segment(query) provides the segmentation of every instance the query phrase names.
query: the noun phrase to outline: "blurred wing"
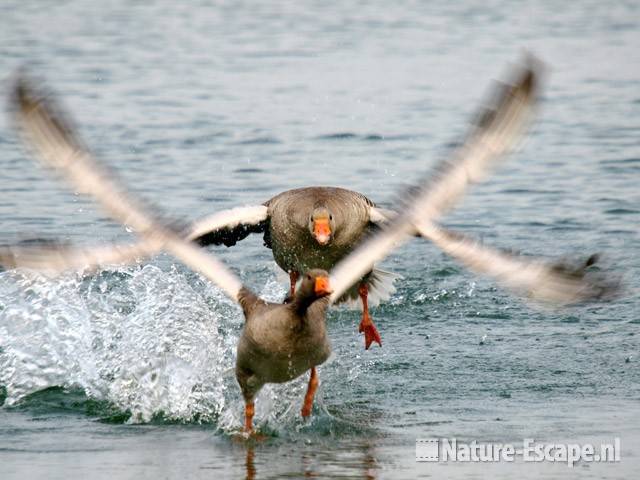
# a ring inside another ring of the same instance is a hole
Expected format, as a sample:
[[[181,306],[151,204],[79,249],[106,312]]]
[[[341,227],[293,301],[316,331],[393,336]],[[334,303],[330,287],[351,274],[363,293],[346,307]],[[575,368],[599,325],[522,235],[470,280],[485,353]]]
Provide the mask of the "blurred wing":
[[[92,270],[101,265],[132,263],[139,259],[161,250],[164,245],[160,244],[153,245],[148,241],[130,245],[118,245],[98,247],[75,247],[67,244],[47,241],[46,242],[27,245],[5,246],[0,247],[0,264],[7,268],[24,268],[54,272],[60,272],[66,270]]]
[[[461,198],[469,184],[481,181],[499,157],[505,153],[516,143],[533,114],[539,81],[536,63],[532,60],[524,70],[518,71],[512,84],[498,84],[493,108],[485,108],[463,145],[448,159],[436,167],[431,179],[408,190],[398,217],[393,220],[378,234],[365,241],[350,255],[336,265],[331,273],[331,283],[334,290],[330,300],[335,301],[352,285],[372,268],[374,264],[416,232],[415,223],[434,220]]]
[[[236,300],[241,287],[241,281],[219,261],[196,246],[181,239],[178,234],[164,224],[159,218],[155,216],[136,199],[128,194],[113,175],[97,162],[79,140],[69,122],[65,120],[59,109],[54,107],[52,101],[38,97],[24,78],[19,78],[14,91],[15,115],[17,124],[26,142],[33,146],[45,164],[63,173],[74,187],[79,191],[94,196],[113,218],[131,227],[151,242],[160,244],[179,259],[217,284]]]
[[[268,221],[268,208],[264,205],[257,206],[252,206],[240,207],[216,213],[195,222],[187,229],[186,237],[191,240],[203,246],[212,244],[217,245],[223,244],[230,247],[250,234],[264,232],[267,227]]]
[[[618,284],[586,272],[585,268],[596,260],[592,257],[588,263],[579,268],[570,268],[560,264],[551,264],[540,259],[527,258],[489,247],[474,239],[449,231],[425,222],[417,226],[420,234],[432,241],[446,253],[458,260],[472,271],[492,277],[501,285],[525,295],[535,300],[563,304],[578,302],[592,299],[612,296],[618,288]]]
[[[449,210],[461,199],[469,185],[482,181],[488,174],[498,161],[505,158],[505,154],[514,147],[533,117],[540,86],[540,67],[535,59],[529,57],[526,69],[516,71],[512,83],[497,83],[493,90],[493,98],[488,104],[494,106],[484,107],[476,118],[464,143],[448,158],[436,167],[429,179],[416,188],[417,192],[409,192],[407,203],[416,219],[424,219],[435,220]]]
[[[60,111],[54,107],[53,103],[38,97],[24,78],[18,78],[14,94],[16,122],[26,143],[35,149],[44,164],[64,174],[78,192],[93,195],[99,201],[112,217],[142,233],[152,230],[154,221],[144,210],[143,206],[136,200],[128,196],[115,179],[115,175],[107,171],[104,167],[94,160],[75,134],[69,122],[65,120]]]
[[[147,239],[131,245],[86,246],[80,247],[54,241],[45,240],[28,245],[0,246],[0,264],[8,268],[27,268],[57,272],[68,270],[93,270],[102,265],[122,264],[131,263],[159,253],[164,247],[163,243]],[[217,213],[195,222],[186,229],[185,237],[189,240],[200,242],[201,238],[216,235],[222,241],[206,243],[226,243],[234,235],[238,238],[240,230],[258,225],[265,220],[267,207],[263,206],[235,208]]]
[[[367,273],[373,269],[374,263],[382,259],[392,250],[398,247],[413,233],[414,229],[411,223],[396,221],[389,227],[365,241],[350,254],[336,265],[330,272],[330,284],[333,290],[329,300],[334,304],[347,290]]]

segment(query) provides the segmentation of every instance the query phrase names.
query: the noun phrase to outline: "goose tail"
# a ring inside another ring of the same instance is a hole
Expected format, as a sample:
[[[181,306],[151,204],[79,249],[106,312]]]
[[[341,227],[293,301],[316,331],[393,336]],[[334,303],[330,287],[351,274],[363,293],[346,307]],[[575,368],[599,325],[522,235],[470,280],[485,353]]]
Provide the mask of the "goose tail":
[[[374,269],[365,277],[368,288],[368,303],[369,307],[373,307],[377,306],[382,302],[388,301],[396,291],[395,281],[403,277],[401,275],[374,267]],[[344,295],[339,299],[337,303],[344,304],[349,307],[353,307],[362,306],[358,291],[359,283],[358,282],[346,291]]]

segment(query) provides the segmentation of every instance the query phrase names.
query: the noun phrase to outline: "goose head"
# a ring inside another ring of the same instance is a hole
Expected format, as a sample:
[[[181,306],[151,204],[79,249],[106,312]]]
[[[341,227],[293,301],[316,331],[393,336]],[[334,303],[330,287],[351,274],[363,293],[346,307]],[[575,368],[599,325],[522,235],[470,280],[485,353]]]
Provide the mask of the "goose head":
[[[296,293],[296,296],[312,299],[317,299],[325,297],[331,294],[333,290],[330,288],[329,275],[327,271],[319,269],[313,269],[308,271],[303,275],[301,283]]]
[[[309,219],[308,228],[313,238],[317,241],[319,245],[324,246],[330,243],[334,234],[334,222],[333,215],[328,208],[321,206],[322,207],[317,207],[313,210]]]

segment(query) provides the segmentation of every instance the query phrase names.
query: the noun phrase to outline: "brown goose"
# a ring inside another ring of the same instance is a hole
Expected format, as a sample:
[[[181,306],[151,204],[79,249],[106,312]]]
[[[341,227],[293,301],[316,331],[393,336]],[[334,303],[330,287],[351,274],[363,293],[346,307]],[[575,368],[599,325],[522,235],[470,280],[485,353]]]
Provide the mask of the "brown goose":
[[[237,348],[236,376],[245,401],[245,430],[251,431],[254,412],[254,398],[265,383],[283,383],[298,377],[309,369],[310,378],[301,413],[302,417],[308,417],[311,412],[314,396],[319,382],[315,367],[321,364],[329,357],[331,350],[329,341],[327,337],[325,317],[329,302],[327,297],[331,292],[328,272],[315,268],[304,275],[299,289],[288,304],[266,302],[244,287],[239,292],[238,299],[246,319],[242,335]]]
[[[133,261],[136,256],[166,250],[217,284],[233,299],[241,303],[246,321],[238,348],[237,377],[245,398],[245,428],[252,429],[253,398],[264,383],[289,381],[310,368],[310,380],[302,412],[305,416],[309,414],[317,382],[315,367],[327,358],[330,349],[325,330],[325,313],[328,305],[339,300],[348,289],[394,248],[419,232],[473,269],[493,276],[502,283],[537,299],[565,303],[598,298],[611,292],[615,286],[600,278],[593,278],[583,270],[570,271],[536,259],[523,258],[499,251],[437,226],[432,222],[461,197],[468,185],[482,178],[497,158],[509,148],[518,137],[530,114],[535,97],[536,74],[532,68],[519,75],[514,85],[502,91],[495,110],[487,111],[462,147],[449,159],[439,165],[432,179],[410,190],[396,216],[379,232],[363,242],[336,265],[329,276],[322,270],[309,270],[289,305],[264,302],[242,285],[239,279],[214,257],[183,238],[180,233],[168,226],[128,194],[84,148],[67,124],[62,122],[46,102],[36,100],[25,81],[18,82],[16,117],[24,137],[37,151],[47,164],[63,172],[75,187],[96,197],[113,218],[134,228],[145,240],[140,244],[126,247],[104,247],[98,250],[49,245],[38,247],[5,247],[0,250],[0,263],[11,266],[61,269],[114,261]]]

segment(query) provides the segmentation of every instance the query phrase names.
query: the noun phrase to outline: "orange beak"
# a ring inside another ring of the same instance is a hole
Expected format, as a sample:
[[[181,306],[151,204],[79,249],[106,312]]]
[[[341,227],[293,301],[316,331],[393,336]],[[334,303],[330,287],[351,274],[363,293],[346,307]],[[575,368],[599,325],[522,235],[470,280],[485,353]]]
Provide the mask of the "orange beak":
[[[330,288],[329,281],[329,277],[316,277],[315,282],[315,286],[314,290],[316,295],[320,296],[327,295],[332,293],[332,289]]]
[[[317,241],[321,245],[326,245],[329,241],[331,237],[331,230],[330,225],[328,219],[319,219],[314,221],[314,236]]]

